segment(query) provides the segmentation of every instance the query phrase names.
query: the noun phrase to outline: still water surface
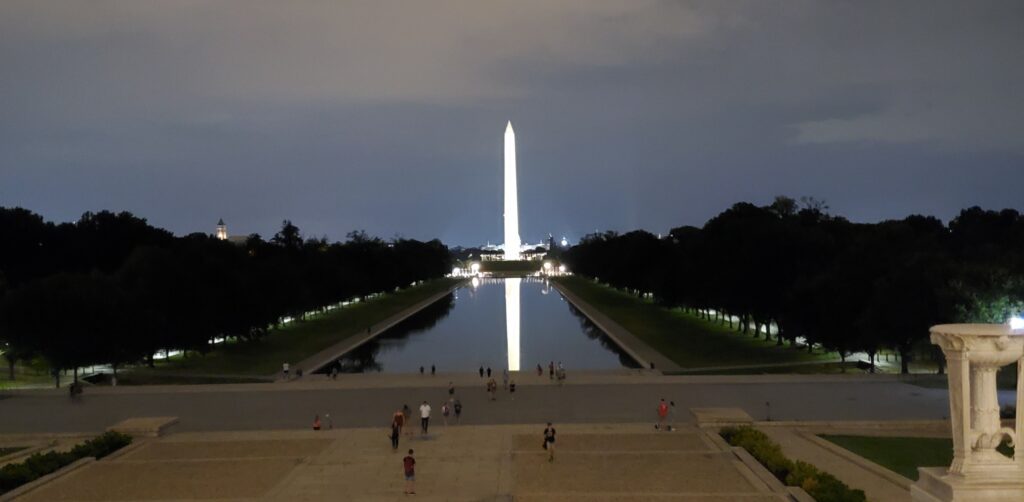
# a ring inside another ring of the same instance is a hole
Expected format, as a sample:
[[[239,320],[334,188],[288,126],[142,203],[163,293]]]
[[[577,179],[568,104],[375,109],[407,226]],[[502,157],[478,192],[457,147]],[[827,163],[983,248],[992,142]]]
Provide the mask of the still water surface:
[[[343,372],[379,371],[394,372],[415,372],[422,366],[428,371],[433,363],[440,372],[475,371],[481,366],[497,371],[505,369],[533,371],[539,362],[546,370],[549,361],[562,362],[568,371],[637,367],[636,363],[541,278],[515,278],[511,279],[487,279],[462,287],[341,358],[338,362]]]

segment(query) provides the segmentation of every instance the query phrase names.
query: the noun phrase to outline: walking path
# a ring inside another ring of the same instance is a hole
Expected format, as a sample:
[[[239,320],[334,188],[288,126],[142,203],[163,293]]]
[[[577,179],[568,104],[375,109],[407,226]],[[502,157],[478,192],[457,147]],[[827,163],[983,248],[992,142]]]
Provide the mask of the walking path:
[[[623,327],[564,287],[555,280],[549,283],[556,288],[566,300],[570,302],[598,327],[624,351],[644,368],[653,368],[662,371],[677,371],[682,369],[676,363],[642,341]]]
[[[757,420],[766,418],[769,412],[773,420],[887,420],[944,419],[948,414],[947,390],[916,387],[887,376],[813,375],[720,376],[655,376],[633,373],[575,375],[570,371],[568,383],[561,386],[535,374],[518,374],[515,402],[506,391],[499,391],[497,402],[489,402],[484,381],[475,375],[376,375],[386,381],[377,383],[372,375],[281,383],[145,387],[88,388],[80,401],[72,403],[62,390],[29,390],[0,392],[0,434],[42,432],[94,432],[132,416],[178,416],[177,430],[194,431],[290,429],[307,427],[314,414],[330,413],[336,425],[348,427],[382,426],[381,421],[404,403],[412,407],[426,399],[436,410],[447,397],[447,381],[454,381],[457,396],[465,406],[464,422],[472,424],[517,424],[553,421],[564,423],[630,423],[655,421],[655,408],[660,398],[675,401],[679,421],[690,421],[685,409],[707,407],[740,407]]]
[[[450,289],[438,293],[401,311],[390,317],[367,328],[365,335],[350,337],[335,344],[291,366],[290,370],[295,374],[300,370],[304,373],[309,374],[326,365],[336,360],[348,352],[371,340],[390,328],[451,293],[458,288],[464,285],[466,281],[458,281]],[[281,373],[275,373],[270,377],[281,378]]]
[[[616,501],[649,500],[720,502],[783,502],[790,492],[777,484],[765,482],[759,466],[746,464],[738,454],[707,437],[707,433],[688,426],[671,433],[655,433],[646,425],[554,425],[558,428],[556,459],[550,463],[540,444],[542,426],[436,426],[428,437],[403,438],[397,452],[392,450],[384,428],[313,431],[277,431],[177,434],[146,442],[117,457],[93,462],[23,496],[23,501],[100,500],[185,500],[208,499],[235,500],[403,500],[402,458],[410,447],[416,459],[416,500]]]

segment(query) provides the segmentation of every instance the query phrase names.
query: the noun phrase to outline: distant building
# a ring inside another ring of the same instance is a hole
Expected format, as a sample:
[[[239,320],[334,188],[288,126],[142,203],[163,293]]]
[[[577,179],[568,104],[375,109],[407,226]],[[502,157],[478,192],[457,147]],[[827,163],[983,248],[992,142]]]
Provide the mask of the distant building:
[[[237,245],[243,245],[247,242],[249,235],[228,235],[227,227],[223,219],[219,219],[218,224],[217,222],[215,237],[220,240],[225,240]]]

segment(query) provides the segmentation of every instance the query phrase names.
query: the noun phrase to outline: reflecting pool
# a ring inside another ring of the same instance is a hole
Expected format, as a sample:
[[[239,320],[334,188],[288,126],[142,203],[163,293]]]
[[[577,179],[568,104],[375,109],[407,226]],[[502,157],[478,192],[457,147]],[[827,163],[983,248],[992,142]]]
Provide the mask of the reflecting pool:
[[[538,363],[546,369],[549,362],[562,362],[567,370],[633,368],[639,366],[552,287],[541,278],[509,278],[505,279],[481,279],[460,288],[339,359],[338,364],[343,372],[385,371],[390,372],[416,372],[422,365],[428,372],[433,364],[439,372],[475,371],[482,366],[499,372],[503,369],[533,371]]]

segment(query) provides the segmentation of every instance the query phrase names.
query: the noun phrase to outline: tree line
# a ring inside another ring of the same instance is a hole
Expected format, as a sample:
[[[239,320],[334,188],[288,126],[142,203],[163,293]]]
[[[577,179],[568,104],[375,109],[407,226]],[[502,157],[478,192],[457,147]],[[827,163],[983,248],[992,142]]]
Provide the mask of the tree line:
[[[831,213],[823,202],[811,198],[795,199],[780,196],[767,206],[739,202],[699,227],[681,226],[660,237],[642,230],[621,234],[609,232],[589,234],[561,257],[574,272],[638,294],[652,294],[655,300],[667,306],[687,308],[704,317],[733,325],[739,331],[768,339],[774,335],[777,345],[804,340],[809,350],[816,345],[845,357],[854,352],[867,352],[873,371],[876,354],[883,349],[899,352],[904,374],[915,354],[924,350],[931,325],[952,322],[1004,322],[1024,307],[1024,217],[1016,210],[991,211],[971,206],[946,224],[933,217],[916,215],[877,223],[855,223]]]
[[[213,339],[223,337],[254,343],[285,318],[295,318],[340,302],[409,286],[415,282],[441,277],[452,270],[448,249],[438,239],[427,242],[405,239],[386,241],[353,231],[344,242],[330,242],[325,238],[303,238],[299,229],[289,221],[268,241],[253,233],[240,245],[199,232],[179,237],[127,212],[86,213],[77,222],[55,224],[24,208],[0,208],[0,333],[0,343],[13,379],[16,361],[43,357],[55,371],[99,364],[122,365],[145,361],[152,364],[154,354],[162,350],[209,351]]]

